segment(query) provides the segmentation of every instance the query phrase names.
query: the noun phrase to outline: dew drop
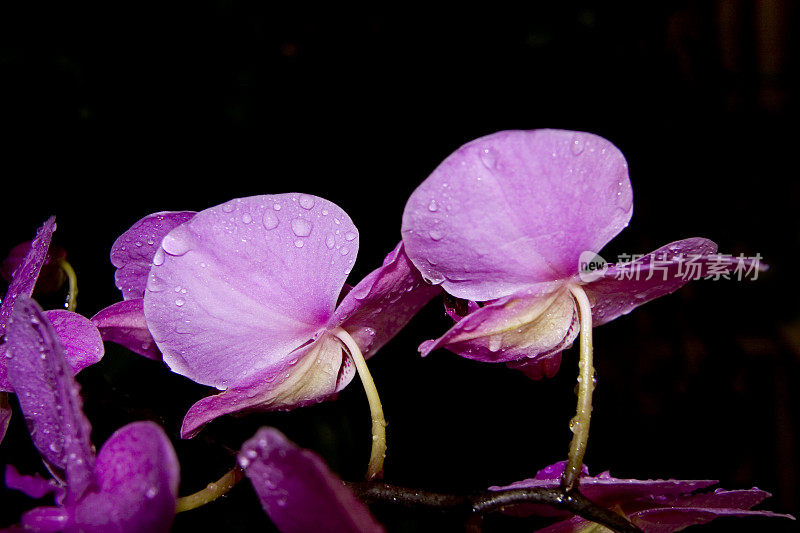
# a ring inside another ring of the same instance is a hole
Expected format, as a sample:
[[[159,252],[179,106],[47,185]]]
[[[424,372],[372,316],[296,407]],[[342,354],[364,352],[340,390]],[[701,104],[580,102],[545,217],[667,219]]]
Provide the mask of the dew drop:
[[[326,239],[326,245],[329,249],[333,249],[335,245],[335,239],[333,235],[328,235]]]
[[[167,253],[174,256],[180,256],[186,254],[190,248],[190,241],[189,237],[186,233],[186,230],[177,229],[169,233],[162,241],[162,248]]]
[[[497,164],[497,159],[498,155],[496,150],[492,148],[484,148],[480,153],[480,158],[485,167],[491,170],[496,168]]]
[[[262,219],[262,223],[265,228],[269,230],[276,228],[279,224],[279,220],[276,214],[272,212],[266,212]]]
[[[438,230],[430,230],[429,233],[429,237],[434,241],[440,241],[443,237],[444,236],[442,232]]]
[[[232,201],[227,203],[222,206],[222,210],[227,213],[229,213],[233,211],[235,207],[234,202]]]
[[[243,223],[248,224],[252,221],[252,218],[250,214],[246,213],[244,214],[243,214],[241,219]]]
[[[578,156],[583,152],[585,148],[585,142],[581,139],[576,137],[572,141],[570,145],[570,150],[573,155]]]
[[[277,203],[276,202],[273,206],[273,209],[277,211],[279,211],[281,209],[281,205]]]
[[[309,210],[313,208],[315,203],[315,200],[313,196],[305,194],[301,194],[299,198],[299,203],[302,208]]]
[[[163,249],[159,248],[156,252],[156,253],[153,259],[153,263],[155,266],[159,266],[163,264],[165,259],[165,254]]]
[[[428,205],[428,209],[430,212],[434,212],[438,211],[439,207],[439,206],[435,199],[432,199]]]
[[[304,242],[303,241],[299,239],[294,242],[295,247],[300,248],[301,248],[304,246]]]
[[[291,225],[292,230],[296,236],[303,237],[310,235],[313,227],[312,223],[310,221],[300,218],[292,220]]]
[[[185,300],[179,298],[175,300],[175,305],[179,307],[183,306],[185,304]]]
[[[344,237],[348,241],[353,241],[357,236],[357,234],[353,232],[347,232]]]
[[[347,255],[349,253],[349,249],[348,248],[343,246],[339,250],[340,254],[343,256]]]

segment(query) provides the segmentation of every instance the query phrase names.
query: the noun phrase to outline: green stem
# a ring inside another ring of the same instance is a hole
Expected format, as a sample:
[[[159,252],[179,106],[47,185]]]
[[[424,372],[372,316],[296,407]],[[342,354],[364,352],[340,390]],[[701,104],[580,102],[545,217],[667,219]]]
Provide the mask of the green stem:
[[[77,281],[77,275],[70,263],[64,259],[60,259],[58,262],[59,266],[67,276],[69,283],[69,289],[67,297],[66,308],[70,311],[75,311],[77,304],[77,296],[78,292]]]
[[[383,465],[386,454],[386,424],[380,399],[377,390],[362,353],[359,347],[351,336],[343,328],[337,328],[332,332],[346,347],[356,367],[366,393],[372,417],[372,446],[367,475],[368,480],[380,479],[383,475]]]
[[[584,290],[579,285],[571,285],[569,289],[575,299],[578,309],[580,321],[580,349],[578,387],[578,399],[576,413],[569,424],[573,434],[566,466],[561,481],[562,489],[568,493],[578,486],[582,466],[588,440],[592,407],[592,396],[594,388],[594,371],[593,362],[591,305]]]
[[[194,493],[177,499],[176,512],[182,512],[191,510],[202,506],[213,501],[222,496],[232,489],[243,477],[243,472],[240,468],[236,467],[222,476],[219,480],[208,484],[204,489]]]

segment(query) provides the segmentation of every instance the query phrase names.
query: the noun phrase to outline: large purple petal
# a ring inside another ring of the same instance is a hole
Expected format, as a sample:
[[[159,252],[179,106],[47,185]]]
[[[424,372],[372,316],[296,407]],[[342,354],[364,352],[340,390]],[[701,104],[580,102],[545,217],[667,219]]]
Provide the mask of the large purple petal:
[[[287,410],[319,402],[330,397],[345,386],[354,376],[353,365],[345,354],[341,343],[335,336],[324,334],[314,342],[290,354],[288,358],[252,377],[250,381],[231,388],[222,393],[203,398],[191,407],[184,419],[181,432],[183,438],[192,438],[206,424],[217,417],[226,414],[259,411]]]
[[[632,213],[632,194],[625,160],[620,151],[605,139],[592,134],[557,130],[503,131],[467,143],[443,161],[410,197],[403,215],[402,233],[408,255],[427,278],[442,285],[447,292],[463,299],[486,301],[517,293],[536,283],[568,278],[577,272],[579,255],[585,251],[597,252],[627,225]]]
[[[91,320],[98,329],[103,340],[117,343],[142,356],[155,360],[161,360],[161,355],[147,326],[143,308],[144,300],[140,298],[127,300],[113,304],[97,313]]]
[[[413,266],[405,253],[401,242],[386,257],[381,267],[373,271],[360,282],[343,298],[329,324],[331,326],[341,325],[354,339],[361,349],[365,358],[370,357],[404,327],[419,310],[442,290],[438,287],[432,286],[424,282],[418,270]]]
[[[79,390],[54,330],[38,305],[25,295],[18,295],[7,329],[7,355],[9,379],[16,392],[21,409],[29,426],[32,440],[44,458],[52,465],[65,473],[68,487],[68,502],[77,500],[94,482],[93,471],[94,455],[90,439],[91,428],[83,413]]]
[[[576,308],[572,297],[567,289],[557,285],[551,292],[529,294],[525,292],[494,301],[464,317],[442,336],[434,341],[428,341],[420,346],[420,351],[424,355],[437,348],[445,348],[467,358],[487,362],[499,362],[540,360],[570,346],[580,332]]]
[[[589,283],[584,287],[592,305],[593,325],[601,325],[629,312],[640,305],[659,297],[673,292],[692,280],[725,276],[727,277],[741,275],[736,269],[752,269],[767,268],[762,264],[755,264],[752,259],[716,254],[717,246],[714,242],[701,238],[691,238],[668,244],[634,261],[612,264],[608,268],[599,278]]]
[[[73,374],[76,374],[85,368],[100,361],[104,354],[104,346],[99,332],[90,320],[76,313],[66,310],[59,309],[44,311],[44,315],[49,321],[55,331],[59,341],[63,348],[66,360],[72,370]]]
[[[161,427],[151,422],[136,422],[125,426],[113,434],[102,447],[98,455],[95,470],[98,481],[98,490],[86,495],[74,508],[73,518],[75,531],[102,533],[111,531],[122,533],[169,531],[174,517],[179,481],[179,463],[171,444]]]
[[[145,297],[145,312],[148,326],[167,363],[173,370],[197,382],[223,389],[245,382],[252,376],[278,363],[324,328],[333,313],[338,297],[358,251],[358,234],[350,219],[339,207],[321,198],[293,193],[237,199],[198,213],[190,222],[176,228],[163,239],[161,249],[155,256]]]
[[[299,448],[278,431],[271,428],[263,428],[244,444],[239,454],[239,463],[252,483],[265,511],[282,533],[302,533],[312,531],[323,531],[335,533],[379,532],[384,530],[374,519],[365,505],[355,497],[329,469],[322,459],[313,452]]]
[[[116,240],[112,246],[110,256],[112,264],[116,267],[115,278],[117,287],[121,290],[124,300],[143,297],[151,264],[162,240],[172,229],[188,221],[194,216],[195,212],[191,211],[153,213],[139,220]]]
[[[56,226],[54,217],[50,217],[37,231],[37,237],[30,243],[30,247],[19,265],[14,271],[13,278],[0,305],[0,337],[4,334],[16,297],[21,294],[31,296],[42,267],[46,260],[49,246]],[[0,346],[0,356],[4,347]]]

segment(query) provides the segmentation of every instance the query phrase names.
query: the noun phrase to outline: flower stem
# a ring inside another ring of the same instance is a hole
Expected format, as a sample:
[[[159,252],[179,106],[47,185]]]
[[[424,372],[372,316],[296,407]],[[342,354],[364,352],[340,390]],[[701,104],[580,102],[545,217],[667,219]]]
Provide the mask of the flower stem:
[[[194,493],[177,499],[176,512],[182,512],[194,509],[202,506],[213,501],[222,496],[232,489],[243,477],[243,472],[240,468],[236,467],[222,476],[219,480],[208,484],[204,489]]]
[[[69,262],[64,259],[59,259],[58,264],[61,269],[67,276],[69,283],[69,288],[66,301],[65,306],[69,311],[75,311],[77,303],[77,296],[78,292],[77,283],[77,276],[75,271]]]
[[[578,486],[581,471],[588,440],[592,407],[592,396],[594,388],[593,350],[592,343],[592,324],[591,305],[585,292],[580,286],[570,285],[570,291],[575,299],[578,309],[580,321],[580,347],[578,389],[578,399],[576,413],[569,424],[573,434],[567,462],[561,481],[562,489],[566,492],[570,492]]]
[[[367,474],[367,480],[381,479],[383,475],[383,465],[386,454],[386,424],[380,399],[372,377],[359,347],[351,336],[343,328],[337,328],[332,332],[346,347],[355,365],[368,399],[372,420],[372,445]]]

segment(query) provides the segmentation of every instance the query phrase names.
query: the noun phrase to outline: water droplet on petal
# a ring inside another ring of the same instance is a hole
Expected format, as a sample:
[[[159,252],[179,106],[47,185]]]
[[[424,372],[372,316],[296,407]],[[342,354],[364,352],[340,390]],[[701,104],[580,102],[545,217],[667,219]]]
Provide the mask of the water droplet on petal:
[[[156,253],[153,259],[153,263],[155,266],[159,266],[163,264],[165,259],[165,254],[163,249],[159,248],[156,252]]]
[[[576,137],[572,141],[570,145],[570,150],[573,155],[578,156],[584,151],[585,147],[585,142],[581,139]]]
[[[329,249],[333,249],[335,245],[335,239],[333,235],[328,235],[326,239],[326,245]]]
[[[340,248],[339,251],[342,256],[346,255],[349,253],[349,249],[348,248],[343,246],[343,247]]]
[[[307,236],[311,233],[313,226],[311,222],[307,220],[300,218],[292,220],[291,225],[292,230],[296,236],[303,237]]]
[[[165,236],[162,242],[162,248],[167,253],[174,256],[180,256],[186,254],[190,248],[190,239],[187,231],[179,227],[174,230]]]
[[[432,199],[428,205],[428,209],[430,212],[434,212],[438,211],[439,207],[439,206],[435,199]]]
[[[492,148],[484,148],[480,153],[480,158],[485,167],[491,170],[495,169],[497,165],[498,154],[496,150]]]
[[[244,214],[243,214],[241,219],[243,223],[248,224],[252,221],[252,218],[250,214],[246,213]]]
[[[348,241],[353,241],[357,236],[357,234],[353,232],[347,232],[345,235],[345,239]]]
[[[298,239],[298,240],[295,241],[294,244],[297,248],[301,248],[304,246],[304,242],[303,241]]]
[[[279,220],[276,214],[272,212],[266,212],[262,219],[262,223],[265,228],[269,230],[276,228],[279,224]]]
[[[442,239],[444,235],[441,231],[437,230],[430,230],[429,233],[430,238],[435,241],[438,241]]]
[[[315,203],[315,200],[313,196],[305,194],[301,194],[299,198],[299,203],[301,207],[307,210],[312,209]]]
[[[185,304],[185,300],[179,298],[175,300],[175,305],[179,307],[183,306]]]
[[[281,205],[277,203],[276,202],[273,206],[273,209],[277,211],[279,211],[281,209]]]
[[[235,208],[235,203],[234,201],[230,201],[222,206],[222,210],[227,213],[228,213],[232,212]]]

